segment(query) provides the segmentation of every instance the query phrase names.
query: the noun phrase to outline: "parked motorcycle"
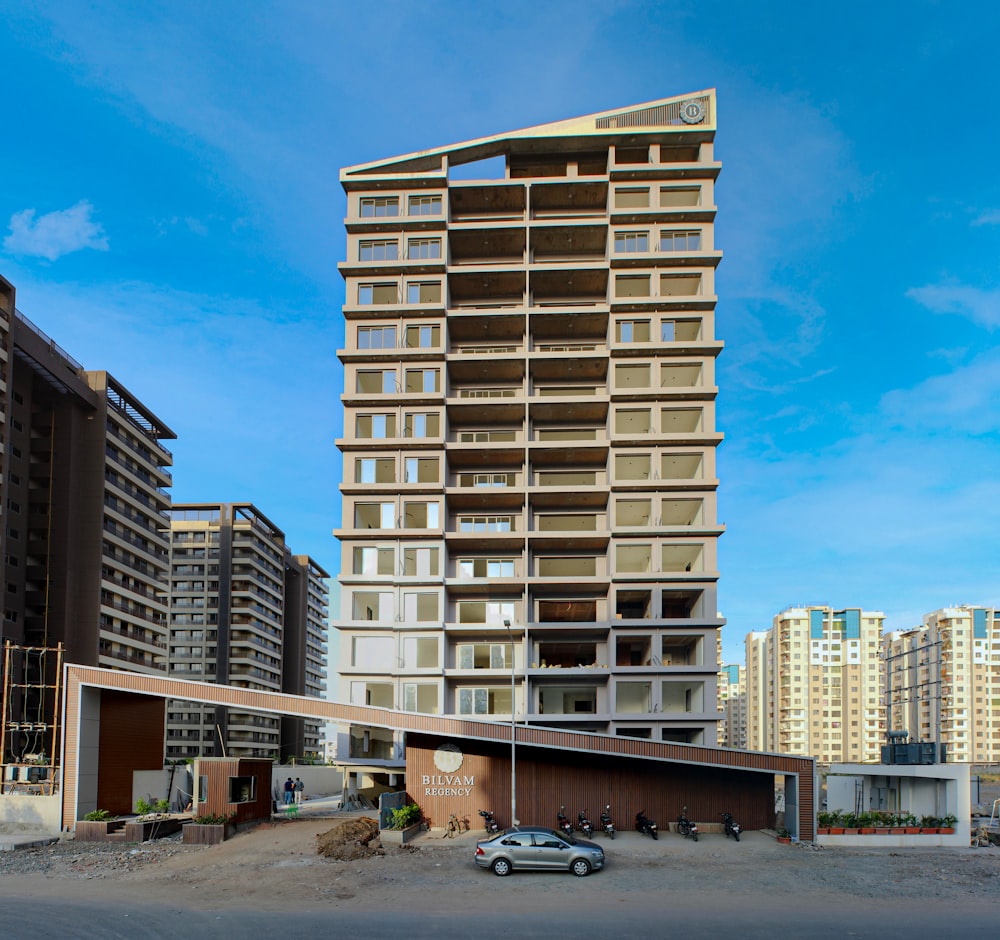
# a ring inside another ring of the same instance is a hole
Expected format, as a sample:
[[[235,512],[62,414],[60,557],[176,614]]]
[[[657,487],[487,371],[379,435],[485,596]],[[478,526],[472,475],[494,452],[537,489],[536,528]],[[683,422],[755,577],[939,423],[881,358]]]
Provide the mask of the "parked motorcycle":
[[[654,821],[646,817],[643,810],[636,814],[635,820],[637,832],[650,835],[654,840],[658,839],[657,825]]]
[[[559,830],[567,836],[572,836],[573,831],[573,827],[570,821],[564,812],[566,806],[562,805],[557,815],[557,821]]]
[[[594,828],[592,823],[587,816],[586,809],[578,814],[578,818],[579,830],[589,839],[593,837]]]
[[[615,837],[615,830],[612,819],[610,815],[610,805],[606,805],[605,809],[601,814],[600,820],[605,834],[609,836],[613,840]]]
[[[479,810],[479,814],[484,820],[484,825],[486,832],[490,835],[495,835],[499,833],[500,828],[492,811]]]
[[[734,821],[731,813],[727,812],[723,812],[720,814],[723,818],[726,837],[732,836],[738,843],[740,839],[741,825]]]
[[[698,829],[697,825],[687,818],[687,807],[684,807],[683,811],[678,817],[677,822],[678,832],[686,838],[690,838],[697,843],[698,840]]]

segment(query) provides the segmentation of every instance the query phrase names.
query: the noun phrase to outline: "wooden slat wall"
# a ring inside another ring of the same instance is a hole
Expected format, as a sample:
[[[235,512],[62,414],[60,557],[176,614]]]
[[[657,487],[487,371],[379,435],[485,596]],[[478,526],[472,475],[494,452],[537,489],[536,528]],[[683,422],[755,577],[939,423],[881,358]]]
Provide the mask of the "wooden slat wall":
[[[107,810],[116,815],[123,815],[133,812],[132,797],[133,770],[162,770],[164,757],[163,750],[165,711],[165,700],[125,692],[106,690],[101,695],[100,744],[100,761],[98,773],[98,808]]]
[[[320,699],[217,685],[130,672],[67,664],[67,701],[74,699],[71,690],[81,684],[163,698],[171,698],[316,718],[323,720],[392,729],[460,741],[462,747],[485,754],[490,743],[495,745],[498,760],[509,743],[510,726],[501,722],[475,721],[337,703]],[[556,766],[552,751],[600,755],[606,764],[618,757],[673,767],[686,764],[719,771],[751,771],[761,774],[772,787],[774,775],[792,775],[798,779],[799,835],[804,841],[814,838],[814,810],[815,763],[811,758],[668,743],[525,726],[517,726],[518,764],[521,751],[537,748]],[[720,773],[716,797],[725,803],[725,791],[736,791],[735,781],[748,779],[746,774]],[[75,784],[67,780],[64,785],[64,825],[70,824],[76,815],[65,815],[70,808],[68,793],[73,790],[72,809],[75,813]],[[751,826],[749,820],[762,818],[755,796],[746,806],[745,825]],[[673,794],[661,803],[629,810],[633,818],[636,810],[659,804],[674,819],[679,811],[672,808]],[[67,721],[65,754],[71,754],[77,729]],[[509,808],[509,762],[506,771],[490,770],[497,780],[506,776]],[[655,778],[671,779],[663,767],[650,771]],[[731,798],[728,806],[718,806],[739,815]],[[618,773],[629,773],[630,761],[624,761]],[[599,808],[587,803],[586,809],[599,815]],[[65,773],[70,774],[71,765],[64,763]],[[580,795],[592,799],[590,789]],[[519,815],[525,823],[528,817],[519,810]],[[635,786],[645,786],[636,778]]]
[[[236,825],[256,820],[270,818],[272,806],[271,782],[272,774],[272,762],[268,760],[237,758],[200,759],[197,763],[197,773],[208,778],[207,800],[196,807],[198,815],[235,816]],[[248,776],[256,778],[255,799],[249,802],[232,803],[229,799],[230,778],[235,776]]]

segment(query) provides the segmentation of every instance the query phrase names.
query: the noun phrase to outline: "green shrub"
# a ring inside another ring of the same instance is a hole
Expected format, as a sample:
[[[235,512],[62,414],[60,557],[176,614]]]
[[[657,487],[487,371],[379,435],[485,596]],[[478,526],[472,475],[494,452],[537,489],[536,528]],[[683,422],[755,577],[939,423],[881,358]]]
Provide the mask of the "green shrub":
[[[83,817],[85,821],[109,821],[117,818],[108,811],[103,809],[99,809],[88,813]]]
[[[421,817],[421,810],[418,804],[414,803],[405,805],[401,808],[392,810],[391,828],[397,830],[404,829],[418,822]]]
[[[203,825],[220,825],[227,824],[233,821],[236,817],[232,816],[211,814],[203,814],[205,815],[196,816],[192,822]]]
[[[169,812],[170,804],[169,799],[164,798],[156,801],[155,808],[156,812],[165,814]]]
[[[150,814],[153,810],[153,804],[142,798],[140,798],[136,801],[135,808],[137,815],[145,815]]]

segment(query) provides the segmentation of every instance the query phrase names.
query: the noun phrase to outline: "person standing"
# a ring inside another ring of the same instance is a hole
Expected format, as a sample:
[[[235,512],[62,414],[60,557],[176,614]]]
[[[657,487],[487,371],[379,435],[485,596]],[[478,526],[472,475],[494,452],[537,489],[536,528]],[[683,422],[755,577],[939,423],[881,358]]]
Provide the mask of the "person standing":
[[[304,784],[302,780],[297,777],[294,783],[294,801],[296,805],[302,804],[301,803],[304,791]]]
[[[284,792],[283,796],[285,805],[290,805],[293,800],[294,785],[291,777],[288,777],[284,784]]]

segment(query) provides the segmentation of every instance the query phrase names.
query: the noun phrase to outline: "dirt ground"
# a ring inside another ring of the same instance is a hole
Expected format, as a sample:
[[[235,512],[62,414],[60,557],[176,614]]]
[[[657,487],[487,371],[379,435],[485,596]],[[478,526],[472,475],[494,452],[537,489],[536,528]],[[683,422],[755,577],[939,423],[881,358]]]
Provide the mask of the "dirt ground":
[[[738,844],[720,834],[705,834],[697,844],[666,833],[656,842],[634,832],[621,832],[613,842],[600,837],[608,858],[606,869],[581,880],[568,874],[515,874],[503,880],[475,866],[472,858],[480,830],[446,840],[441,832],[423,833],[407,847],[379,846],[375,839],[365,851],[330,830],[348,820],[358,832],[371,824],[361,822],[365,813],[337,819],[303,819],[262,824],[218,846],[183,846],[177,837],[140,845],[104,845],[64,841],[49,847],[0,853],[0,897],[105,900],[126,899],[205,910],[249,909],[274,912],[338,909],[362,912],[384,909],[387,898],[411,911],[440,912],[477,893],[497,904],[504,898],[522,911],[549,909],[563,895],[630,903],[636,899],[662,897],[664,889],[731,899],[799,894],[848,903],[912,900],[960,905],[1000,902],[1000,848],[861,850],[778,844],[767,834],[749,831]]]

